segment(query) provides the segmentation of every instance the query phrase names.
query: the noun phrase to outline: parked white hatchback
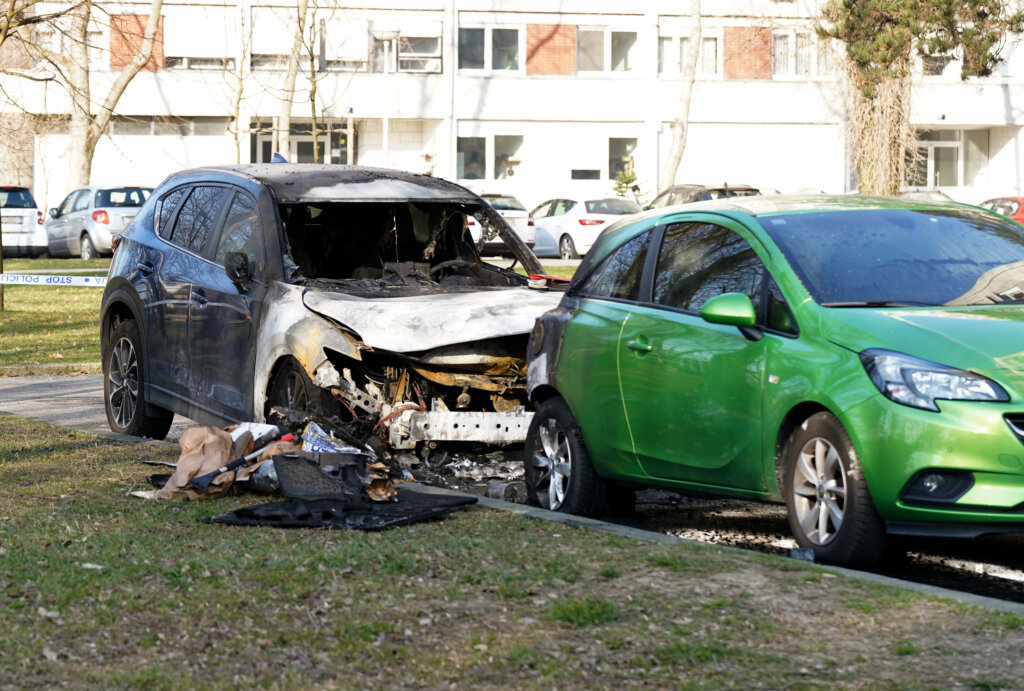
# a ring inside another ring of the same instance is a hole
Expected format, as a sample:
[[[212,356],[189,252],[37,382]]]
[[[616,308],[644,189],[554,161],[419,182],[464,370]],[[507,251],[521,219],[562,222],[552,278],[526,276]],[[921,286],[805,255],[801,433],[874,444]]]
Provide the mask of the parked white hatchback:
[[[616,197],[599,199],[581,200],[561,198],[547,200],[535,208],[532,213],[536,227],[536,248],[541,252],[540,256],[547,256],[552,241],[562,259],[577,259],[588,251],[607,224],[641,211],[640,206],[631,200]]]
[[[519,200],[514,196],[503,194],[493,194],[485,193],[480,195],[512,228],[520,239],[527,247],[532,249],[535,241],[534,219]],[[498,236],[485,240],[482,250],[484,253],[508,255],[508,247]],[[480,226],[469,216],[467,223],[475,244],[480,241]]]
[[[51,256],[56,257],[78,256],[85,260],[113,252],[112,238],[121,234],[135,216],[152,191],[150,188],[132,187],[108,188],[86,187],[71,192],[58,207],[49,210],[49,217],[45,224],[48,248]]]
[[[2,247],[3,257],[28,256],[35,257],[46,253],[47,247],[42,214],[28,188],[15,186],[0,186],[0,224],[2,224]]]

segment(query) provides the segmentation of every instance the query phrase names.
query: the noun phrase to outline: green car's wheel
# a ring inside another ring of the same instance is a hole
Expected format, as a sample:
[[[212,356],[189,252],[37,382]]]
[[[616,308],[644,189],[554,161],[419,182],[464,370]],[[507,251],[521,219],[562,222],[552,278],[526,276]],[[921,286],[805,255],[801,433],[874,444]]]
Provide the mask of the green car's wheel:
[[[854,448],[846,431],[831,413],[819,412],[807,419],[790,438],[785,454],[784,486],[790,526],[799,545],[812,550],[817,560],[838,563],[864,563],[876,560],[884,550],[886,538],[884,522],[875,509]]]
[[[526,441],[525,474],[528,498],[530,502],[551,510],[583,515],[602,513],[607,507],[606,485],[594,470],[579,427],[565,401],[558,396],[542,402],[535,414],[528,431]]]

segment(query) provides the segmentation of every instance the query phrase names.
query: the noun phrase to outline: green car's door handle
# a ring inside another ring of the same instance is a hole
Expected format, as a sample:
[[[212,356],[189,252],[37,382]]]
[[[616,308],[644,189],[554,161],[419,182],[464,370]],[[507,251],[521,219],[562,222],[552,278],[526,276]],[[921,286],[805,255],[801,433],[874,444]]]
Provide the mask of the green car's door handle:
[[[650,352],[653,350],[653,346],[644,339],[642,338],[627,341],[627,347],[637,352],[642,353]]]

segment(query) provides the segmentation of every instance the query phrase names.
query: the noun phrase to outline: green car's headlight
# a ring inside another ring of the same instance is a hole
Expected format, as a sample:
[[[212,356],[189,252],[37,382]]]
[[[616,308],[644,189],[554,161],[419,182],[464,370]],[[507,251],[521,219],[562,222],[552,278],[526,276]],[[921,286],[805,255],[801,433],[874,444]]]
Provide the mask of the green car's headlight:
[[[869,349],[860,353],[860,357],[872,381],[883,395],[900,404],[932,411],[939,411],[936,400],[1009,401],[1009,395],[999,384],[982,376],[893,351],[877,349]]]

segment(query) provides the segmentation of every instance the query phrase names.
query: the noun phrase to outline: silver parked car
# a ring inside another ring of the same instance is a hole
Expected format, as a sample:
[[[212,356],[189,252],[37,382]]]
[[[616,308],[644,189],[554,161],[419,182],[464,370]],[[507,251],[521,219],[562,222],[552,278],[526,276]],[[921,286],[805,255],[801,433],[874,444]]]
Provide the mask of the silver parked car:
[[[27,188],[16,186],[0,186],[0,221],[3,235],[2,246],[3,256],[38,256],[46,253],[46,237],[43,228],[42,214],[30,192]]]
[[[71,192],[58,207],[49,210],[49,217],[45,224],[49,254],[55,257],[79,256],[83,259],[90,259],[113,251],[112,239],[120,234],[137,215],[140,208],[152,192],[152,188],[132,187],[108,188],[86,187]]]

